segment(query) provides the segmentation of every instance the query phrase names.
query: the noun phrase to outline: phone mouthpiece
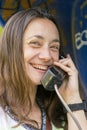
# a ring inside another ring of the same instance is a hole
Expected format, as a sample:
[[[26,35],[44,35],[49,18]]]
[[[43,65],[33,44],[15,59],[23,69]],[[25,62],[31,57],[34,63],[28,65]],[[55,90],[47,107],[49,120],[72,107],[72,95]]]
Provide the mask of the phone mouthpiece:
[[[58,88],[60,87],[63,82],[63,81],[65,78],[67,74],[66,75],[66,71],[65,73],[61,68],[53,66],[49,67],[49,68],[44,75],[41,80],[41,82],[44,88],[50,91],[54,91],[55,89],[54,90],[54,85],[57,84]]]

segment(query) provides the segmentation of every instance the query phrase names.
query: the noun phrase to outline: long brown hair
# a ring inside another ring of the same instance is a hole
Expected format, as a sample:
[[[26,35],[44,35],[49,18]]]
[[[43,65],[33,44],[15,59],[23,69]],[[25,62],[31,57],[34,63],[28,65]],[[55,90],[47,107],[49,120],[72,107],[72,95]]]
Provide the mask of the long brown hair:
[[[25,116],[29,111],[31,106],[30,93],[32,84],[30,80],[25,71],[25,68],[23,54],[23,47],[22,40],[24,32],[28,24],[34,19],[38,17],[41,18],[47,18],[51,20],[55,24],[59,32],[59,29],[57,23],[54,18],[51,14],[43,10],[42,11],[36,8],[37,9],[29,9],[20,11],[13,15],[8,21],[5,26],[1,41],[0,46],[0,103],[4,109],[5,104],[6,105],[8,105],[13,111],[20,121],[24,120]],[[46,91],[42,86],[40,87],[38,87],[37,96],[39,95],[42,100],[44,105],[45,105],[46,111],[49,118],[56,126],[59,126],[61,120],[65,120],[59,118],[63,113],[61,112],[63,112],[59,104],[60,104],[57,97],[56,96],[55,92],[50,92]],[[58,114],[58,110],[59,112],[61,114]],[[27,107],[27,108],[25,107],[26,105]]]

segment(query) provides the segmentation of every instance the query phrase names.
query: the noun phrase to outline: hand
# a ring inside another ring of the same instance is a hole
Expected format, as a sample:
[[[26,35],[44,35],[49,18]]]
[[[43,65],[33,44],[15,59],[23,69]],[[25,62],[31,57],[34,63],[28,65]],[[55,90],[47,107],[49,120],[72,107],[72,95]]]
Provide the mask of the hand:
[[[78,72],[69,54],[68,54],[66,58],[62,59],[61,58],[58,62],[54,62],[54,66],[55,65],[59,67],[65,71],[68,75],[69,76],[63,83],[59,89],[60,92],[63,97],[68,104],[78,103],[81,102],[81,98],[79,93],[79,89],[78,76]]]

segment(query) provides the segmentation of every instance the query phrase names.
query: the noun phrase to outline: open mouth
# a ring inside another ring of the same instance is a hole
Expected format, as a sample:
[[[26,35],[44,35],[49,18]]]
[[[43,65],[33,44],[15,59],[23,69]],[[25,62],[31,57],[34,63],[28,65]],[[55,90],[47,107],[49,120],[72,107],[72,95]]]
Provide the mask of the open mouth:
[[[32,64],[31,63],[32,67],[35,67],[33,68],[41,70],[46,71],[47,70],[49,66],[45,65]]]

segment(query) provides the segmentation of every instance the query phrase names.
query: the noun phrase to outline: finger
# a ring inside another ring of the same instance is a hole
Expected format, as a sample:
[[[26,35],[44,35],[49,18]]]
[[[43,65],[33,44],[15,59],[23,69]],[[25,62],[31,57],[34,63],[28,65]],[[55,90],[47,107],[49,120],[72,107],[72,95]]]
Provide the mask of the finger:
[[[73,68],[71,69],[75,69],[76,68],[73,61],[72,60],[70,56],[66,56],[68,57],[60,60],[59,59],[59,63],[63,64],[63,65]]]
[[[72,75],[72,74],[74,71],[70,68],[69,67],[62,64],[58,62],[56,62],[53,64],[59,67],[67,73],[69,74],[67,75]]]

